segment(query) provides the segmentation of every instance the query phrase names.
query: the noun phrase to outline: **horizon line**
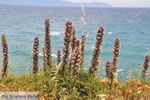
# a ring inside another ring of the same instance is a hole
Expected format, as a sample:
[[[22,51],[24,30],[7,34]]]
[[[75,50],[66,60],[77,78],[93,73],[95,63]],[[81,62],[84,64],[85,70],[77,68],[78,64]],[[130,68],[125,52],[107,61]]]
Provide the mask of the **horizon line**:
[[[83,6],[87,8],[150,8],[150,7],[128,7],[122,6],[124,7],[119,6],[121,7],[117,6],[119,7],[111,6],[102,6],[104,7],[98,6],[85,6],[81,4],[80,6],[73,6],[63,5],[65,6],[59,5],[42,5],[34,4],[36,5],[30,4],[11,4],[3,3],[1,4],[0,2],[0,5],[4,5],[13,6],[32,6],[37,7],[35,6],[39,7],[37,6],[42,7],[72,7],[77,8]]]

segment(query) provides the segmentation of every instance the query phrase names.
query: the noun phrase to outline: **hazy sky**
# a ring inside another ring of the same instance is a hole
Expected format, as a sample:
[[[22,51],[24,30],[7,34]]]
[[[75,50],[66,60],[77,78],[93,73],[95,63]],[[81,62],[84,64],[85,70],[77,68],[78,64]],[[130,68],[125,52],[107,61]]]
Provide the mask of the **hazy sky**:
[[[85,3],[92,2],[104,2],[109,4],[115,7],[150,7],[150,0],[66,0],[64,1],[78,2],[87,2]]]
[[[150,7],[150,0],[0,0],[0,4],[25,4],[29,5],[27,4],[34,5],[48,5],[59,1],[63,1],[78,2],[82,2],[86,3],[93,2],[102,2],[107,3],[113,6],[114,7]]]

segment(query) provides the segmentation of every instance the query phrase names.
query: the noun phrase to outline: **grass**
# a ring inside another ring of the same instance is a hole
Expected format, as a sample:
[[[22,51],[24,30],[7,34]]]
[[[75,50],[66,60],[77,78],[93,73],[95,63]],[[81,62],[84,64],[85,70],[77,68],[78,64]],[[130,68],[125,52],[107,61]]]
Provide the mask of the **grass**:
[[[141,81],[137,79],[128,80],[125,82],[118,81],[114,81],[112,85],[110,85],[108,80],[107,79],[103,79],[103,80],[99,77],[94,77],[90,75],[91,74],[85,72],[81,72],[76,80],[73,80],[69,75],[69,74],[64,77],[63,77],[59,74],[58,69],[54,69],[50,71],[49,72],[29,75],[23,75],[19,77],[14,76],[9,74],[7,78],[0,78],[0,91],[26,91],[35,92],[35,91],[39,93],[39,98],[40,100],[44,99],[49,100],[59,100],[57,99],[66,100],[115,100],[149,100],[150,94],[150,80],[147,79],[146,81]]]

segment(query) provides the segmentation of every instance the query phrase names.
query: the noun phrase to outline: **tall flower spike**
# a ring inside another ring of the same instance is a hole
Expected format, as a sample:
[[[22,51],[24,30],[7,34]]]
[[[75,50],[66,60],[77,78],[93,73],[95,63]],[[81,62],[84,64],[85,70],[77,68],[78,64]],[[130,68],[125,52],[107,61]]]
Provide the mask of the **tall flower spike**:
[[[78,38],[74,37],[72,43],[71,41],[72,45],[72,50],[69,62],[69,73],[71,76],[71,61],[74,55],[75,48],[77,45],[76,41],[77,43],[77,39]]]
[[[109,61],[107,61],[105,66],[105,70],[106,76],[108,79],[111,77],[111,69],[110,71],[111,66],[111,62]]]
[[[45,48],[42,49],[43,57],[43,70],[46,71],[46,65],[47,67],[46,62],[46,57]]]
[[[49,19],[45,19],[45,52],[46,56],[45,54],[46,58],[46,70],[48,66],[49,68],[52,64],[52,60],[51,51],[51,41],[50,28],[49,29],[50,25]]]
[[[71,48],[72,52],[71,50],[71,56],[69,60],[69,72],[71,75],[71,60],[73,56],[73,53],[75,49],[77,37],[76,39],[75,35],[76,31],[75,33],[75,27],[73,27],[73,30],[71,38]]]
[[[63,73],[64,73],[66,65],[68,64],[68,59],[70,51],[69,53],[70,46],[71,38],[71,36],[73,31],[72,22],[68,21],[65,25],[66,25],[65,31],[64,42],[63,53],[62,66]]]
[[[33,74],[38,73],[39,65],[39,56],[38,58],[39,52],[39,38],[37,37],[35,37],[33,47]]]
[[[120,49],[119,51],[120,45],[120,41],[117,37],[114,43],[114,46],[113,51],[114,55],[112,63],[112,68],[113,78],[117,78],[117,74],[116,76],[117,70],[117,66],[119,55],[119,53]]]
[[[96,39],[95,48],[94,49],[93,56],[91,64],[89,71],[91,74],[95,75],[99,65],[100,60],[99,62],[100,58],[100,55],[102,46],[102,42],[104,34],[104,28],[102,27],[100,27],[97,32]]]
[[[75,28],[73,26],[73,30],[71,39],[71,43],[72,53],[74,51],[76,38],[75,35]]]
[[[81,43],[81,66],[83,66],[85,53],[85,43],[87,38],[86,33],[85,35],[81,35],[82,40]]]
[[[8,71],[8,66],[9,68],[8,64],[9,62],[8,59],[9,61],[8,54],[8,47],[5,35],[3,33],[2,35],[2,45],[3,59],[3,64],[2,73],[2,77],[7,77]]]
[[[75,49],[73,53],[73,55],[71,61],[72,74],[74,79],[76,79],[80,70],[81,60],[81,55],[80,44],[80,40],[76,40],[76,44]]]
[[[150,54],[148,55],[146,55],[143,67],[143,72],[142,73],[143,77],[145,77],[149,66],[150,58]]]
[[[57,53],[57,65],[59,65],[61,61],[61,50],[58,50]]]

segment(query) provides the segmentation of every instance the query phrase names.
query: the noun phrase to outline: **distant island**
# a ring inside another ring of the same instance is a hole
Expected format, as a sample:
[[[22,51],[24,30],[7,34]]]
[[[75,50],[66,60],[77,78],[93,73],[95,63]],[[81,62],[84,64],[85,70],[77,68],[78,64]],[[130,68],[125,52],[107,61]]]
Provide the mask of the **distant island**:
[[[56,1],[58,2],[54,2],[54,3],[50,5],[59,6],[72,6],[73,8],[73,6],[77,7],[82,5],[86,7],[110,7],[112,6],[106,3],[100,2],[84,3],[74,3],[66,1]]]
[[[5,4],[20,5],[33,5],[48,6],[65,6],[78,7],[79,6],[80,7],[82,5],[86,7],[112,7],[112,6],[106,3],[100,2],[85,3],[75,3],[67,1],[59,0],[36,0],[38,1],[32,0],[18,0],[12,1],[14,0],[8,1],[9,0],[3,1],[5,0],[0,0],[0,4]]]

